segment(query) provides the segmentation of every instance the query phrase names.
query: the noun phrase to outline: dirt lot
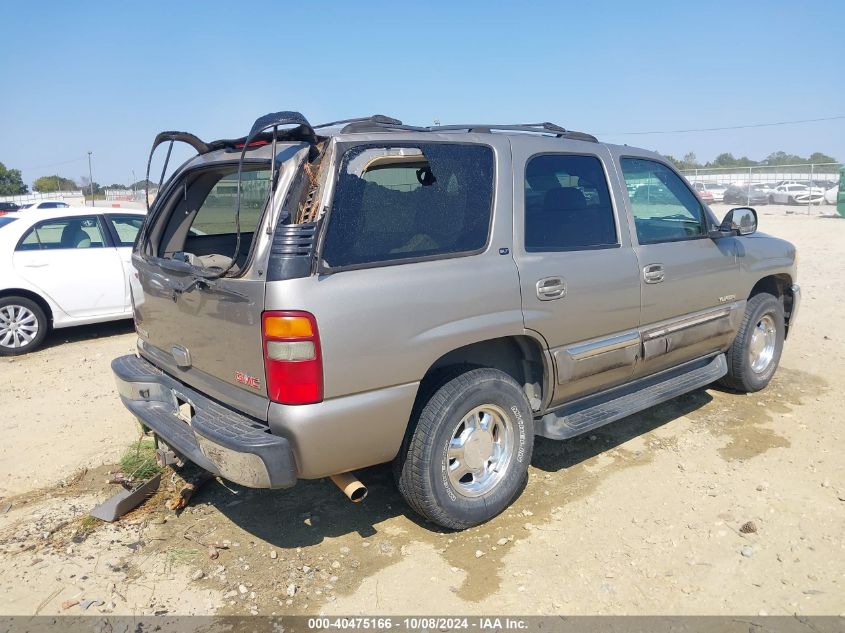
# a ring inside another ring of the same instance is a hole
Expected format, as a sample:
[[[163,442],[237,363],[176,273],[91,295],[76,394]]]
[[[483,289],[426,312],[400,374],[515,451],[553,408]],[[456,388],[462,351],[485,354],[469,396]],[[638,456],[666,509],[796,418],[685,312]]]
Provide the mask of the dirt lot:
[[[776,380],[762,393],[746,396],[711,389],[698,391],[565,444],[538,440],[527,490],[511,509],[488,524],[459,534],[438,530],[411,515],[392,486],[389,470],[381,466],[359,473],[371,488],[368,500],[353,506],[327,481],[305,482],[286,492],[257,491],[211,482],[179,516],[165,509],[159,496],[112,526],[85,519],[88,509],[115,489],[104,481],[136,431],[113,391],[108,361],[134,347],[130,324],[84,328],[54,337],[50,347],[26,357],[0,361],[0,428],[4,439],[0,452],[0,614],[103,613],[328,613],[807,614],[843,614],[845,607],[845,465],[841,453],[845,415],[845,334],[839,309],[845,301],[845,220],[762,206],[760,228],[798,244],[804,301],[797,330],[790,336]],[[63,610],[63,601],[99,600],[86,611],[78,604]],[[213,561],[206,547],[212,541],[225,547]],[[757,531],[745,534],[739,528],[751,520]]]

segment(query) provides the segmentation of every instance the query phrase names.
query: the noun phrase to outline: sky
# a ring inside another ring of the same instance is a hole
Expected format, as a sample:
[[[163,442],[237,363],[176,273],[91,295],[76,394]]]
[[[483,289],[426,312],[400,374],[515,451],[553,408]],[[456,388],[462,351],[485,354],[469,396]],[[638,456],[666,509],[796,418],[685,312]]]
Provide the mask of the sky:
[[[94,180],[104,185],[142,179],[150,144],[158,130],[187,130],[205,139],[245,136],[256,117],[271,111],[299,110],[313,123],[381,112],[413,124],[485,122],[504,123],[545,121],[596,134],[603,141],[636,145],[680,157],[691,150],[703,162],[725,151],[759,160],[778,150],[805,156],[818,150],[845,162],[845,119],[789,125],[693,133],[633,134],[845,116],[845,1],[768,1],[488,2],[428,0],[424,2],[216,2],[51,2],[8,0],[3,11],[3,52],[0,58],[0,163],[22,170],[26,184],[40,176],[58,174],[78,181],[88,174],[87,152],[91,150]]]

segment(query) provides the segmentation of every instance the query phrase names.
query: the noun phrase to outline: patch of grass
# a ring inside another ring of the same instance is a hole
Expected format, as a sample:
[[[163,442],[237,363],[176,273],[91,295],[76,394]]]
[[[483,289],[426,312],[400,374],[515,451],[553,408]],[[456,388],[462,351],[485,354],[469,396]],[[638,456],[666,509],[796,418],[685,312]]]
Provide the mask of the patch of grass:
[[[175,566],[187,564],[198,554],[198,550],[194,548],[181,548],[175,547],[169,549],[167,552],[167,565],[168,569],[171,569]]]
[[[133,477],[139,480],[147,479],[162,471],[155,459],[155,444],[153,439],[148,437],[142,437],[135,443],[130,446],[119,462],[124,475],[128,477]]]
[[[102,521],[90,515],[86,515],[80,519],[79,524],[74,539],[76,542],[80,542],[86,538],[90,534],[91,534]]]

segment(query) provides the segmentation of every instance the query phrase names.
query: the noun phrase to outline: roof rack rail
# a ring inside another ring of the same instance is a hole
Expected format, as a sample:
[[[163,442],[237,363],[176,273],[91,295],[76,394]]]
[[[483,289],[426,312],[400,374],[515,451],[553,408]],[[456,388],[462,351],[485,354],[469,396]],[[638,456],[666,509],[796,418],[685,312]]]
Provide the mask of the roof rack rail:
[[[514,131],[532,133],[556,135],[556,137],[593,142],[599,142],[596,137],[586,133],[568,130],[556,124],[549,122],[517,124],[463,124],[428,126],[416,126],[403,124],[401,120],[383,115],[378,114],[366,117],[360,117],[340,120],[313,126],[313,130],[342,125],[340,133],[359,133],[396,130],[401,131],[426,132],[456,131],[463,130],[470,132]]]
[[[345,124],[364,122],[369,122],[386,125],[402,125],[402,121],[385,115],[376,114],[366,117],[359,117],[340,120],[324,123],[314,126],[315,129]]]
[[[556,124],[549,122],[544,122],[540,123],[512,124],[458,124],[452,125],[432,126],[428,128],[431,131],[445,131],[466,130],[470,132],[474,132],[511,131],[552,134],[560,138],[567,138],[575,140],[582,140],[592,142],[599,142],[596,137],[587,133],[568,130]]]

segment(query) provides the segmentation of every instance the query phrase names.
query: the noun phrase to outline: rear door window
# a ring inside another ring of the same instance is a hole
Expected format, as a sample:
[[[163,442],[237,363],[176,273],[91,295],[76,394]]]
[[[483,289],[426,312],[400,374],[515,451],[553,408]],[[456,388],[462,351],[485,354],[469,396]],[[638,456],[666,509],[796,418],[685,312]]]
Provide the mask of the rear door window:
[[[80,217],[64,218],[44,221],[37,224],[26,233],[17,246],[17,251],[38,250],[82,249],[103,247],[105,243],[102,230],[96,217],[82,216]]]
[[[482,145],[442,143],[424,143],[412,146],[393,146],[361,145],[348,150],[342,158],[322,254],[324,264],[331,269],[446,257],[481,252],[487,244],[492,212],[494,173],[494,157],[492,148]]]
[[[132,246],[143,223],[145,217],[136,215],[121,215],[109,214],[107,217],[114,228],[114,234],[117,236],[118,246]]]
[[[618,243],[613,209],[605,174],[600,161],[596,156],[547,154],[533,157],[527,162],[525,176],[525,247],[527,252],[572,250],[613,246]]]

